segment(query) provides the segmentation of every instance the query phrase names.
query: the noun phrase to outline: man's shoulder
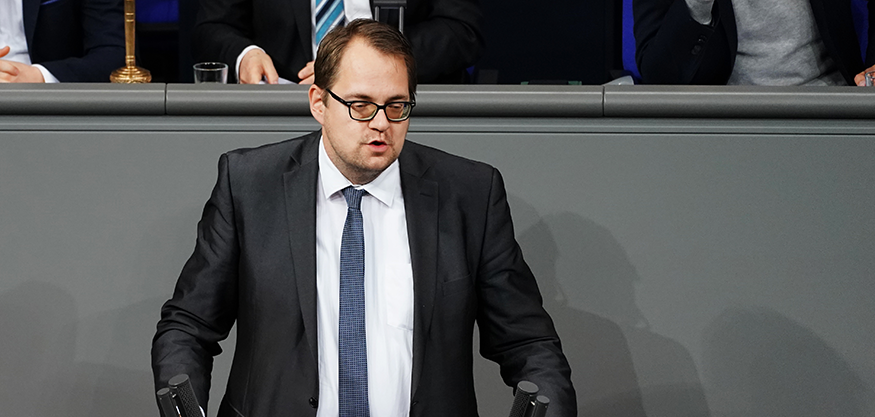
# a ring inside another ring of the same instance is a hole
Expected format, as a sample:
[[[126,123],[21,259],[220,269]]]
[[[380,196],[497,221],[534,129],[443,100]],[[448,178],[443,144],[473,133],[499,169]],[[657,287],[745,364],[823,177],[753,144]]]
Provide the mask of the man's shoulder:
[[[450,153],[436,148],[411,141],[407,141],[401,154],[402,169],[419,176],[429,174],[444,178],[448,176],[453,177],[457,176],[470,178],[474,177],[491,176],[495,168],[489,164]]]
[[[317,131],[302,136],[262,145],[256,147],[240,148],[230,151],[225,154],[230,162],[235,165],[242,166],[267,168],[277,164],[285,165],[291,162],[302,164],[315,159],[317,154],[317,147],[321,132]]]

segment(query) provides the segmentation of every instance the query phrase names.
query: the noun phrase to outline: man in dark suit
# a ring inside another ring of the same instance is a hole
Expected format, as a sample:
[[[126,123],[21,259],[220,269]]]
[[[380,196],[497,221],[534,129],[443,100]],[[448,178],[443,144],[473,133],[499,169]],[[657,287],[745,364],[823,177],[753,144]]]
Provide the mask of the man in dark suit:
[[[738,28],[737,15],[731,0],[634,0],[633,7],[636,44],[636,59],[643,81],[652,84],[727,84],[736,68],[741,33],[758,35],[764,31],[770,38],[786,41],[790,34],[774,33],[786,19],[764,23],[752,23],[749,27]],[[869,18],[868,51],[864,64],[853,24],[850,0],[810,0],[810,8],[786,5],[798,11],[809,9],[818,35],[824,49],[823,62],[815,62],[816,55],[808,45],[799,45],[797,49],[813,58],[806,63],[814,68],[828,68],[836,74],[833,78],[842,84],[861,85],[863,70],[875,64],[875,6],[868,1]],[[769,15],[767,7],[777,7],[782,3],[762,0],[755,10],[747,11],[758,21]],[[778,60],[781,67],[775,71],[787,72],[802,65]],[[704,18],[694,19],[696,2],[704,4]],[[758,2],[745,0],[744,4]]]
[[[258,83],[264,77],[268,83],[277,83],[277,76],[294,82],[312,83],[313,35],[311,0],[202,0],[198,20],[193,37],[193,49],[196,61],[220,61],[228,64],[232,74],[240,83]],[[407,0],[404,32],[412,45],[418,68],[418,82],[423,83],[458,83],[463,80],[465,68],[471,66],[481,54],[483,39],[480,29],[480,9],[476,0]],[[371,13],[368,0],[359,0],[365,13]],[[260,49],[248,49],[242,57],[242,52],[252,45]],[[234,70],[239,60],[240,76]]]
[[[23,0],[21,9],[4,10],[5,17],[0,22],[9,22],[9,28],[4,27],[0,32],[8,35],[7,39],[0,38],[0,82],[108,82],[112,71],[123,66],[125,53],[123,8],[121,0]]]
[[[504,382],[513,387],[521,380],[534,381],[551,400],[548,416],[576,416],[576,402],[569,369],[552,322],[542,306],[537,284],[516,243],[502,178],[495,168],[405,140],[416,87],[415,62],[410,46],[397,30],[372,20],[357,20],[328,34],[315,61],[315,83],[309,90],[310,109],[323,130],[296,139],[224,154],[219,161],[219,178],[199,224],[196,249],[181,273],[173,298],[164,305],[151,352],[156,386],[162,388],[173,375],[188,373],[200,403],[206,404],[213,356],[220,352],[219,343],[237,323],[237,347],[219,416],[435,416],[476,416],[472,343],[473,325],[478,323],[482,356],[499,363]],[[354,211],[364,218],[359,230],[363,230],[363,312],[345,310],[350,292],[344,288],[347,233]],[[350,334],[367,340],[366,354],[364,379],[353,385],[371,411],[346,414],[350,386],[344,341]],[[362,330],[344,331],[344,316],[362,312]],[[361,195],[361,203],[351,202],[348,192]]]

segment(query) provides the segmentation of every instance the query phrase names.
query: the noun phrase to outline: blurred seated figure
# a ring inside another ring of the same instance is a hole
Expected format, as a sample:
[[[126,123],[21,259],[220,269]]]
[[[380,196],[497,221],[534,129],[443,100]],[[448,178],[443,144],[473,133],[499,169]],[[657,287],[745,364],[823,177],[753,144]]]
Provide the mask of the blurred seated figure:
[[[805,85],[862,85],[864,69],[875,64],[873,30],[868,31],[868,53],[864,64],[854,26],[850,0],[633,0],[634,26],[636,41],[636,59],[643,81],[652,84]],[[874,10],[870,1],[868,9],[871,22]]]
[[[123,4],[121,0],[0,0],[0,83],[108,82],[112,71],[124,65],[125,50]]]
[[[313,61],[319,41],[330,28],[358,18],[373,18],[371,2],[367,0],[202,0],[192,39],[192,49],[196,62],[219,61],[230,65],[229,77],[241,83],[277,83],[280,78],[294,82],[310,84],[313,80]],[[465,69],[479,58],[484,43],[480,27],[481,11],[477,0],[407,0],[404,23],[404,34],[412,45],[416,61],[419,83],[461,83],[466,77]],[[397,22],[397,10],[394,17]]]

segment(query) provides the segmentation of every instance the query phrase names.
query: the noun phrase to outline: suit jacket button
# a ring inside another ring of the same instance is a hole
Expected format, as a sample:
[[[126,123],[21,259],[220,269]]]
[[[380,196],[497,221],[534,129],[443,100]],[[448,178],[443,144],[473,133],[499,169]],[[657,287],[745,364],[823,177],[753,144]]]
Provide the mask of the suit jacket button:
[[[310,397],[308,403],[309,401],[309,405],[313,408],[317,408],[318,406],[318,400],[314,397]]]

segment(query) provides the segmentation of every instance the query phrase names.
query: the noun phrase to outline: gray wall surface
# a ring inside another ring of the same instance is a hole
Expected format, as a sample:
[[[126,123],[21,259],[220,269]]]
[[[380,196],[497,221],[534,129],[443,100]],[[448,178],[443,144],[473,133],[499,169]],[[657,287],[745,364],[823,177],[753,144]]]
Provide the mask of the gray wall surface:
[[[875,149],[875,121],[857,108],[856,100],[875,108],[872,98],[853,91],[841,104],[842,89],[825,88],[782,104],[788,90],[740,91],[767,98],[746,104],[733,89],[663,91],[638,87],[622,90],[572,90],[566,104],[577,110],[561,117],[521,117],[527,107],[553,106],[554,89],[516,90],[490,99],[506,106],[491,110],[476,102],[495,91],[455,91],[463,103],[450,107],[454,89],[423,89],[408,138],[494,165],[505,175],[518,240],[536,276],[570,361],[582,416],[810,417],[875,415]],[[0,408],[9,416],[157,416],[148,353],[161,305],[170,295],[179,272],[194,246],[195,226],[215,180],[217,157],[226,150],[294,137],[319,126],[302,111],[300,89],[271,95],[266,101],[292,96],[286,116],[231,115],[267,105],[220,91],[211,115],[196,115],[197,99],[183,97],[172,107],[173,85],[161,90],[153,86],[147,91],[114,91],[127,106],[122,116],[98,109],[95,116],[68,114],[64,102],[51,112],[29,111],[10,116],[16,98],[0,98],[0,103],[0,193]],[[475,370],[482,416],[507,416],[512,397],[493,363],[479,361]],[[224,386],[234,342],[233,333],[217,360],[209,414],[213,416]],[[126,96],[155,101],[140,113]],[[824,107],[822,119],[807,119],[818,106]],[[763,103],[760,114],[749,109]]]

